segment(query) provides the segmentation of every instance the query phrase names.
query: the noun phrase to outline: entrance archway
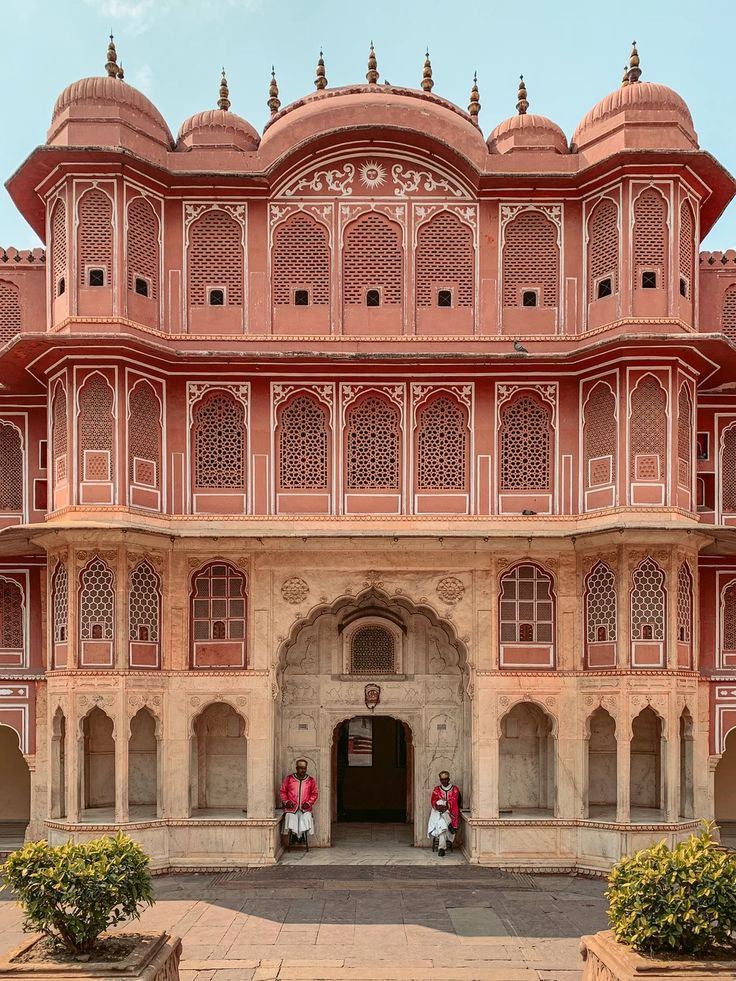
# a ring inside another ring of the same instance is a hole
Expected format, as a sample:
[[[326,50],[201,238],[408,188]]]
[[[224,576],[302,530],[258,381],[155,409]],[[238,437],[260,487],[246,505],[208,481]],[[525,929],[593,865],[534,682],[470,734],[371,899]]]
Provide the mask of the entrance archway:
[[[731,847],[736,847],[736,729],[732,729],[726,739],[724,751],[715,771],[715,819],[720,828],[722,842]]]
[[[29,768],[20,749],[18,733],[8,726],[0,725],[0,789],[0,851],[12,850],[22,844],[30,816],[31,781]]]
[[[332,822],[413,823],[413,767],[414,759],[412,731],[409,725],[391,716],[353,716],[334,726],[332,744]]]

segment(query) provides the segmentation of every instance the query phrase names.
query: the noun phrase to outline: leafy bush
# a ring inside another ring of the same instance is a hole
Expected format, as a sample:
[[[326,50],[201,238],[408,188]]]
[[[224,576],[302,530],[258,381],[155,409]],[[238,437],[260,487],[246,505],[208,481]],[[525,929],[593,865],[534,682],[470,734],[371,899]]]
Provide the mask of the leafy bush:
[[[616,940],[644,953],[693,955],[713,952],[718,948],[732,946],[731,934],[736,928],[736,856],[723,851],[712,836],[713,825],[705,821],[704,830],[671,850],[662,842],[622,860],[611,870],[607,895],[609,902],[608,914]]]
[[[141,908],[154,903],[147,857],[141,848],[126,835],[120,833],[114,837],[105,837],[82,844],[68,843],[54,848],[45,841],[31,842],[10,855],[1,869],[4,881],[15,893],[24,913],[24,929],[42,932],[76,956],[89,953],[99,936],[108,928],[132,918],[139,919]]]

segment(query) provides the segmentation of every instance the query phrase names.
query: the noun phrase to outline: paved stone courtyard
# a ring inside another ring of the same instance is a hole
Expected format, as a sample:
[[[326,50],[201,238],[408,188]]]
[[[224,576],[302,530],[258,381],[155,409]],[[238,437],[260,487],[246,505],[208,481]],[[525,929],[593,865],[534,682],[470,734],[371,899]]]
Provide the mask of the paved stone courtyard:
[[[175,874],[155,878],[157,905],[143,915],[142,928],[150,930],[166,929],[183,937],[182,981],[362,981],[366,979],[432,979],[442,981],[578,981],[582,973],[578,949],[580,935],[606,928],[604,881],[576,876],[512,874],[455,862],[446,864],[425,849],[408,850],[425,864],[372,864],[367,848],[356,864],[323,864],[330,854],[325,848],[300,857],[296,863],[211,874]],[[20,912],[6,894],[0,894],[0,948],[5,950],[21,939]],[[385,860],[379,848],[375,848],[378,861]]]

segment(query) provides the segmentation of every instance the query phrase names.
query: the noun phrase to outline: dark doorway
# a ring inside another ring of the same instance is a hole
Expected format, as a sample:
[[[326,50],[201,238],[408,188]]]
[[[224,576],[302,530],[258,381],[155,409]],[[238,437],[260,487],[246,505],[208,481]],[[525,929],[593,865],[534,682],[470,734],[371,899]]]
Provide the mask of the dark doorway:
[[[333,804],[333,817],[341,822],[400,823],[411,821],[411,778],[412,760],[411,729],[399,720],[382,716],[362,716],[339,723],[334,732],[333,755],[335,798]]]

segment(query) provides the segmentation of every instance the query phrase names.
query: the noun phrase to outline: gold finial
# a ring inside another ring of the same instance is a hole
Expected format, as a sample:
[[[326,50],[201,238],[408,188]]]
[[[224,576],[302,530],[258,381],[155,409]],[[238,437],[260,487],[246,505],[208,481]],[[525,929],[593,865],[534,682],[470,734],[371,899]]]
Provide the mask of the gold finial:
[[[468,107],[468,112],[474,125],[479,126],[478,117],[481,107],[478,85],[477,84],[477,72],[474,72],[473,85],[471,89],[470,99]]]
[[[109,38],[109,43],[107,51],[107,61],[105,66],[108,77],[118,77],[118,73],[119,69],[117,63],[117,56],[114,41],[114,36],[111,31]]]
[[[219,98],[217,104],[218,108],[225,111],[230,110],[231,102],[229,98],[229,90],[224,67],[222,68],[219,92]]]
[[[275,75],[275,69],[273,65],[269,90],[269,97],[267,104],[273,116],[277,114],[281,105],[281,103],[278,97],[279,91]]]
[[[423,68],[423,74],[421,84],[421,88],[426,92],[431,92],[434,85],[434,82],[432,76],[432,68],[428,50],[428,48],[425,55],[425,60]]]
[[[377,84],[379,77],[379,73],[377,69],[377,60],[373,43],[371,40],[370,45],[370,49],[368,59],[368,70],[366,74],[366,78],[369,84]]]
[[[520,75],[519,87],[518,87],[516,107],[519,115],[525,115],[529,107],[529,103],[527,99],[527,90],[524,82],[523,75]]]
[[[636,41],[633,41],[629,62],[629,69],[627,74],[629,83],[635,83],[639,82],[642,72],[640,68],[640,61],[638,51],[636,45]]]
[[[117,75],[117,79],[120,80],[124,80],[124,70],[122,62],[121,62],[118,69]]]
[[[628,73],[629,69],[628,65],[625,65],[622,79],[621,83],[621,87],[628,86],[629,84]]]
[[[318,91],[324,90],[327,86],[327,80],[322,48],[320,51],[317,65],[315,81],[314,82],[315,86]]]

